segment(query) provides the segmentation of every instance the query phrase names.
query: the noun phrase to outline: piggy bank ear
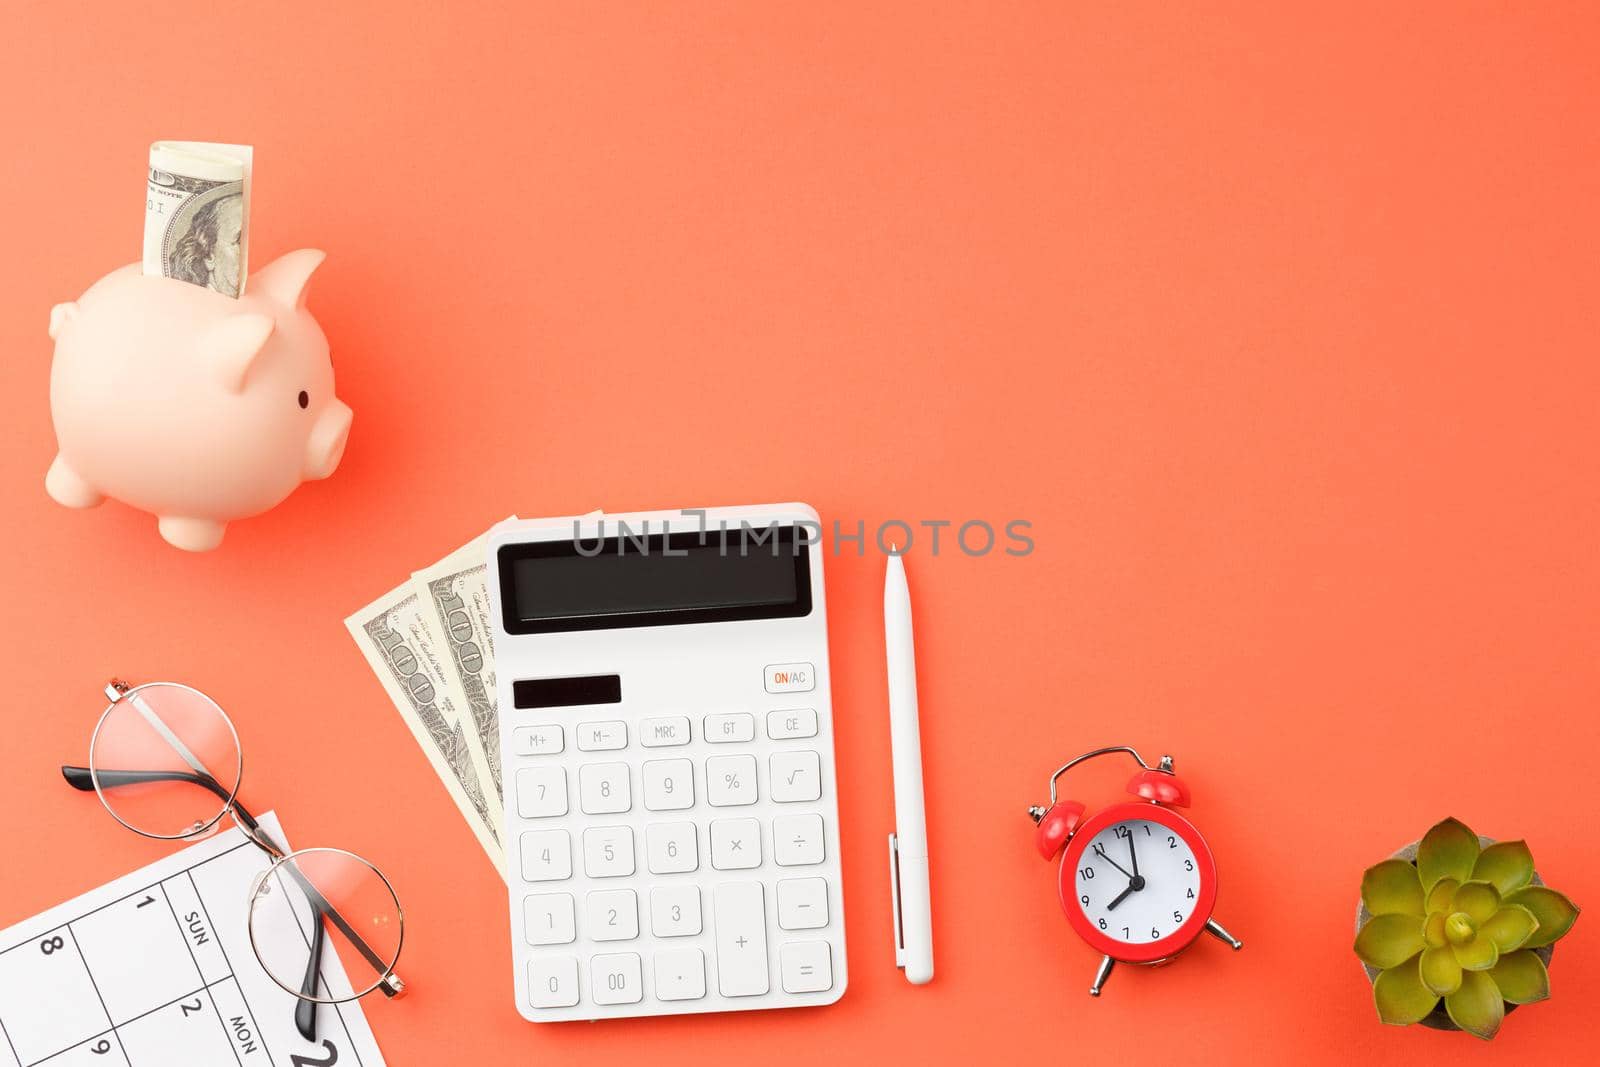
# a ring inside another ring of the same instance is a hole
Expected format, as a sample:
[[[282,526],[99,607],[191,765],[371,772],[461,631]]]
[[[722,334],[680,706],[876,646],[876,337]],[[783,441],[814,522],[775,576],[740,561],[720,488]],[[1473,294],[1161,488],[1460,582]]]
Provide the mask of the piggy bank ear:
[[[311,276],[325,258],[325,253],[315,249],[300,249],[283,255],[249,277],[246,284],[247,290],[265,293],[277,302],[299,309],[304,307]]]
[[[49,335],[52,340],[57,339],[64,328],[76,315],[78,311],[78,305],[73,301],[52,306],[50,317]]]
[[[267,315],[254,313],[239,313],[222,320],[202,335],[198,355],[202,363],[227,390],[236,393],[242,391],[250,369],[261,354],[274,329],[273,319]]]

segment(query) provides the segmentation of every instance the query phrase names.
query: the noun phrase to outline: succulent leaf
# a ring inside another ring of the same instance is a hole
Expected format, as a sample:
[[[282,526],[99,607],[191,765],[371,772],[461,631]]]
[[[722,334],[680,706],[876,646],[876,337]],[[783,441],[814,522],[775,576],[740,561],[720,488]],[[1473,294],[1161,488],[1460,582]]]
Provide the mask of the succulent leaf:
[[[1446,913],[1439,910],[1430,914],[1425,921],[1424,928],[1424,940],[1427,947],[1432,948],[1442,947],[1448,944],[1448,937],[1445,929]]]
[[[1471,875],[1471,879],[1491,882],[1502,896],[1531,883],[1534,870],[1533,856],[1524,840],[1498,842],[1483,849],[1475,864]]]
[[[1417,1022],[1428,1015],[1438,1003],[1439,997],[1424,984],[1420,976],[1418,959],[1414,957],[1394,967],[1381,971],[1373,985],[1374,1002],[1382,1022],[1394,1025],[1406,1025]]]
[[[1529,909],[1522,905],[1505,904],[1479,928],[1479,937],[1491,939],[1501,953],[1509,953],[1523,946],[1539,927],[1538,920]]]
[[[1421,955],[1419,965],[1421,979],[1430,991],[1439,996],[1444,996],[1455,992],[1461,986],[1463,970],[1449,946],[1425,949]]]
[[[1563,894],[1547,887],[1531,885],[1515,891],[1507,896],[1506,902],[1522,906],[1531,911],[1538,923],[1537,929],[1522,945],[1526,948],[1537,948],[1552,944],[1568,932],[1579,914],[1579,909]]]
[[[1427,895],[1425,909],[1430,914],[1440,912],[1448,912],[1456,890],[1460,884],[1458,880],[1453,878],[1445,878],[1436,883]]]
[[[1495,914],[1502,904],[1499,892],[1488,882],[1469,881],[1462,884],[1457,888],[1452,901],[1452,909],[1464,913],[1470,917],[1475,924],[1482,924]]]
[[[1420,842],[1417,863],[1420,880],[1424,890],[1430,890],[1442,878],[1453,878],[1463,882],[1471,877],[1480,851],[1477,836],[1464,824],[1453,818],[1448,818],[1430,829]]]
[[[1524,949],[1502,956],[1496,966],[1488,972],[1498,988],[1503,999],[1511,1004],[1527,1004],[1549,998],[1549,976],[1544,964],[1538,955],[1531,950]]]
[[[1462,970],[1469,972],[1479,972],[1489,970],[1498,962],[1499,952],[1497,945],[1488,937],[1481,934],[1466,943],[1449,946]]]
[[[1471,971],[1464,973],[1461,988],[1445,998],[1446,1010],[1452,1021],[1463,1030],[1486,1040],[1495,1036],[1504,1018],[1504,1002],[1499,987],[1487,973]]]
[[[1420,917],[1401,915],[1378,915],[1369,920],[1359,931],[1354,944],[1355,953],[1366,963],[1381,970],[1393,968],[1420,952],[1424,948],[1423,921]]]
[[[1368,869],[1363,874],[1361,889],[1362,902],[1373,915],[1398,914],[1420,917],[1424,915],[1424,896],[1416,868],[1408,861],[1390,858]]]

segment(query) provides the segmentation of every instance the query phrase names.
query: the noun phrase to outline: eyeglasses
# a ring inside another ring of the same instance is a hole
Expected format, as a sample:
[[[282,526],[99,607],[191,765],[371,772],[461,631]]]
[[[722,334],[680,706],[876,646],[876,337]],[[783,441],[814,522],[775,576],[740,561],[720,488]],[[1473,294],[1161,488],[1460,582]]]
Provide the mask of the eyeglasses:
[[[142,836],[165,840],[188,840],[210,835],[226,815],[273,863],[251,883],[247,928],[253,952],[271,981],[296,997],[295,1026],[307,1040],[316,1040],[316,1005],[348,1002],[376,990],[391,998],[402,995],[406,986],[394,970],[403,940],[403,913],[390,882],[376,866],[351,852],[324,847],[287,852],[237,800],[243,758],[235,728],[220,706],[200,691],[177,683],[159,682],[135,686],[114,679],[104,690],[111,703],[100,716],[91,738],[89,767],[62,766],[63,777],[75,790],[94,791],[113,819]],[[341,967],[323,969],[330,944]]]

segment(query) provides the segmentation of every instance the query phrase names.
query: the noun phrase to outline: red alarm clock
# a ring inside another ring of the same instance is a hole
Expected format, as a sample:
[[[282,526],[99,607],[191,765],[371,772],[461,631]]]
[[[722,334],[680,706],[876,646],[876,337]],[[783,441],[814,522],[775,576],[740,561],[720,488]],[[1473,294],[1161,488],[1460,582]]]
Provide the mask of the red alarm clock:
[[[1218,886],[1213,853],[1197,829],[1174,808],[1189,806],[1189,788],[1172,772],[1173,757],[1164,755],[1156,767],[1149,766],[1131,746],[1112,746],[1081,754],[1056,770],[1050,780],[1050,806],[1027,809],[1036,824],[1036,847],[1047,861],[1061,854],[1058,895],[1070,926],[1103,957],[1089,992],[1097,997],[1116,962],[1151,965],[1168,962],[1206,931],[1237,950],[1243,945],[1211,917]],[[1126,752],[1141,768],[1126,788],[1139,801],[1118,803],[1085,818],[1086,806],[1074,800],[1057,800],[1057,781],[1071,768],[1092,758]]]

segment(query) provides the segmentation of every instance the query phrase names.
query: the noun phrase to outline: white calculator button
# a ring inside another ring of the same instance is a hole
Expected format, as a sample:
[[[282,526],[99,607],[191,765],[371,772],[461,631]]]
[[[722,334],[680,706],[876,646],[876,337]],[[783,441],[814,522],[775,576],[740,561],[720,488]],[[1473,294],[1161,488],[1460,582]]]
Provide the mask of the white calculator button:
[[[704,739],[711,744],[750,742],[754,736],[754,716],[747,713],[709,714],[704,721]]]
[[[635,870],[634,841],[633,830],[626,825],[586,829],[583,834],[584,866],[586,874],[591,878],[622,877],[632,875]]]
[[[831,954],[828,942],[816,941],[784,944],[780,950],[780,967],[784,992],[793,994],[825,991],[832,987]]]
[[[686,873],[698,869],[698,856],[696,826],[690,822],[652,824],[646,827],[646,848],[648,869],[654,874]]]
[[[792,710],[777,710],[767,713],[766,725],[768,737],[777,740],[814,737],[817,733],[818,727],[817,712],[813,709],[796,709]]]
[[[765,668],[764,677],[765,690],[769,693],[783,693],[812,691],[815,687],[815,670],[812,664],[807,662],[796,662],[770,665]]]
[[[713,891],[715,936],[719,990],[726,998],[767,994],[769,987],[763,885],[759,881],[718,884]]]
[[[526,940],[533,945],[550,945],[571,943],[575,938],[575,926],[574,903],[572,895],[564,893],[528,895],[524,901],[524,921]]]
[[[658,951],[654,956],[655,994],[662,1001],[698,1000],[705,996],[704,954],[700,949],[691,947],[677,947]]]
[[[646,747],[670,747],[688,744],[691,739],[689,718],[685,717],[669,717],[647,718],[640,722],[640,743]]]
[[[751,755],[710,757],[706,762],[707,780],[707,796],[709,805],[723,807],[755,804],[757,798],[756,774],[757,768],[755,757]]]
[[[586,899],[587,923],[586,933],[591,940],[599,942],[632,940],[638,937],[639,929],[637,897],[633,890],[624,889],[590,892]]]
[[[753,818],[714,820],[710,825],[711,853],[712,868],[719,870],[735,870],[756,868],[761,864],[759,821]]]
[[[603,751],[624,749],[627,745],[627,727],[623,721],[584,722],[576,727],[577,747],[583,751]]]
[[[654,811],[687,809],[694,805],[693,766],[689,759],[649,760],[642,765],[643,798],[645,809]]]
[[[771,798],[779,803],[814,801],[820,799],[820,755],[814,751],[779,752],[769,758],[769,782]]]
[[[516,776],[516,797],[518,814],[525,818],[541,818],[565,815],[568,811],[567,781],[565,768],[557,763],[520,769]]]
[[[773,822],[773,847],[776,863],[780,866],[799,866],[823,863],[824,855],[822,817],[816,813],[776,817]]]
[[[571,956],[539,954],[529,960],[529,1002],[535,1008],[558,1008],[575,1006],[579,1000],[577,959]]]
[[[828,924],[827,883],[823,878],[798,878],[782,880],[777,883],[778,923],[780,928],[786,930],[800,930],[822,928]]]
[[[609,1005],[638,1003],[642,997],[641,958],[633,952],[593,956],[591,963],[593,1000],[599,1005]]]
[[[665,887],[658,887],[651,890],[650,900],[652,933],[658,938],[699,935],[702,928],[701,899],[698,886],[690,884]]]
[[[564,730],[559,724],[543,724],[514,729],[512,746],[515,756],[531,756],[560,753],[564,748]]]
[[[631,808],[631,795],[628,766],[622,763],[590,764],[580,768],[580,806],[583,812],[589,814],[610,814],[626,812]]]
[[[530,882],[557,881],[569,878],[572,872],[570,835],[565,830],[526,831],[520,835],[521,866],[524,880]]]

